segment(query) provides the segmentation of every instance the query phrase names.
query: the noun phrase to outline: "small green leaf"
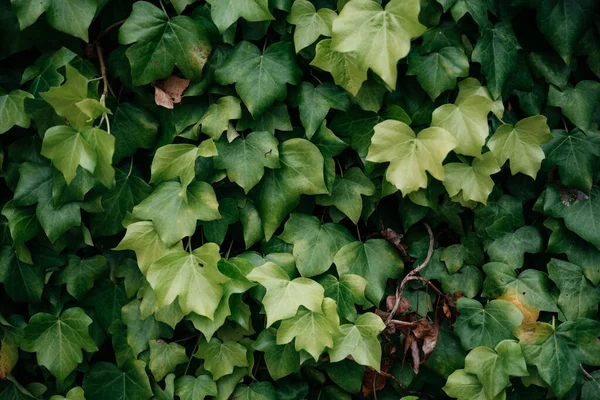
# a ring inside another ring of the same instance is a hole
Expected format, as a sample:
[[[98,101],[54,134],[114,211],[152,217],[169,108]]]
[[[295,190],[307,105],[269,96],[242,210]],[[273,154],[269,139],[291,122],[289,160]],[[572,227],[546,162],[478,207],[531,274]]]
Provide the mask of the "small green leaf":
[[[221,342],[220,340],[213,338],[210,342],[202,341],[198,347],[198,351],[193,356],[204,360],[204,367],[213,374],[213,379],[217,380],[224,376],[232,373],[235,367],[247,367],[249,364],[246,356],[247,348],[240,344],[232,341]]]
[[[474,201],[486,204],[488,197],[492,191],[495,184],[491,177],[501,169],[492,153],[488,152],[473,160],[470,166],[464,163],[449,163],[444,165],[444,171],[445,177],[443,183],[444,186],[451,197],[459,196],[462,197],[463,202]]]
[[[519,268],[523,266],[525,253],[540,253],[543,249],[543,241],[540,232],[533,226],[525,226],[512,233],[507,233],[493,241],[488,247],[487,251],[491,260],[505,263],[514,267]]]
[[[250,22],[254,22],[270,20],[274,19],[269,10],[268,4],[268,0],[207,0],[211,7],[211,17],[221,33],[223,33],[240,18]]]
[[[175,381],[175,394],[182,400],[202,400],[208,396],[217,396],[218,392],[217,389],[217,385],[208,375],[202,375],[195,378],[187,375],[179,378]]]
[[[600,83],[595,81],[584,80],[578,82],[576,86],[568,86],[562,91],[551,85],[548,94],[548,105],[562,108],[562,113],[574,124],[583,131],[587,133],[589,128],[593,126],[592,122],[594,111],[600,99]]]
[[[320,69],[331,73],[336,84],[342,87],[356,97],[364,81],[367,81],[367,70],[362,66],[357,53],[353,51],[347,52],[338,52],[333,49],[331,39],[326,39],[319,42],[316,47],[316,56],[310,64]]]
[[[127,363],[122,369],[110,363],[102,362],[94,364],[90,371],[84,376],[83,387],[85,394],[87,400],[121,399],[126,400],[132,399],[147,400],[152,397],[152,392],[149,380],[145,370],[146,365],[143,361],[138,360]]]
[[[350,104],[347,94],[337,87],[329,83],[324,83],[315,87],[311,84],[307,82],[303,82],[300,86],[297,93],[296,100],[299,106],[300,115],[300,119],[305,129],[307,138],[310,140],[314,134],[324,121],[328,113],[331,108],[343,111],[348,111]]]
[[[294,32],[294,41],[296,53],[309,46],[317,40],[321,36],[330,37],[332,24],[337,15],[334,11],[328,8],[322,8],[317,11],[312,3],[306,0],[295,0],[292,6],[290,13],[287,18],[288,22],[296,26]]]
[[[354,325],[348,324],[340,326],[340,332],[334,336],[334,348],[329,351],[331,362],[337,362],[342,360],[351,355],[355,362],[362,365],[369,366],[375,370],[379,371],[381,359],[381,347],[377,338],[378,334],[386,327],[380,317],[372,313],[364,313],[356,321]]]
[[[26,98],[33,99],[33,95],[27,92],[20,90],[15,90],[7,94],[0,95],[0,135],[6,132],[16,125],[22,128],[29,128],[31,120],[28,115],[25,113],[24,104]]]
[[[273,328],[268,328],[261,332],[253,346],[257,350],[261,351],[265,353],[265,360],[269,373],[274,380],[280,379],[290,374],[300,371],[300,354],[294,348],[294,344],[290,342],[284,345],[278,345],[276,341],[276,330]]]
[[[168,343],[161,341],[152,340],[149,345],[150,347],[150,356],[149,367],[153,375],[157,381],[161,380],[169,373],[174,371],[177,365],[188,362],[184,347],[177,343]]]
[[[78,257],[70,254],[67,258],[68,262],[67,267],[58,274],[58,283],[67,284],[67,292],[77,299],[81,299],[94,285],[94,282],[102,275],[109,270],[107,259],[99,255],[84,259]]]
[[[556,259],[552,259],[547,265],[550,278],[554,281],[560,290],[560,294],[558,298],[558,304],[562,312],[567,320],[574,320],[578,318],[593,318],[597,311],[597,307],[600,300],[600,288],[596,287],[589,282],[585,276],[581,267],[568,262]]]
[[[228,129],[229,121],[242,118],[241,102],[238,98],[231,96],[221,97],[217,102],[210,105],[207,111],[198,123],[201,124],[201,131],[207,134],[216,141],[221,137],[222,133]]]

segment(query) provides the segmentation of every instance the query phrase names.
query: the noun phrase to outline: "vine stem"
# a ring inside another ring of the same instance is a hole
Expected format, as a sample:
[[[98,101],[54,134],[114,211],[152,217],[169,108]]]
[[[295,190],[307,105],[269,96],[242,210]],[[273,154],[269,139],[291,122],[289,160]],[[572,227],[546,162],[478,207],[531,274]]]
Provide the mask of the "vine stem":
[[[162,1],[163,0],[159,0],[159,3],[163,11],[167,17],[170,22],[170,18],[166,10]]]
[[[417,279],[413,277],[426,267],[430,261],[433,253],[434,248],[435,238],[430,226],[424,222],[424,224],[428,232],[430,238],[429,247],[428,251],[427,256],[423,263],[409,272],[403,279],[396,289],[396,299],[393,307],[386,321],[386,325],[389,326],[400,304],[404,288],[408,281]]]

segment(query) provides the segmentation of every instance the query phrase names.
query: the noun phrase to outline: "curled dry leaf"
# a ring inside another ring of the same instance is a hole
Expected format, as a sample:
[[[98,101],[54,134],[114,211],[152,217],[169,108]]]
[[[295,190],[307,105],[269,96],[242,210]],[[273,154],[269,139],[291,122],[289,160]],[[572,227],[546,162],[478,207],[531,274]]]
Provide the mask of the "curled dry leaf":
[[[405,259],[409,259],[408,250],[408,246],[402,243],[403,234],[399,234],[390,228],[385,228],[379,233],[382,237],[392,243],[401,253]]]
[[[152,82],[152,85],[155,89],[155,103],[160,106],[170,109],[174,109],[174,104],[179,104],[182,100],[183,94],[191,82],[187,79],[180,78],[175,76],[171,76],[164,80]]]
[[[406,336],[406,340],[409,346],[413,360],[413,369],[415,373],[419,373],[419,366],[427,361],[436,347],[438,339],[439,327],[425,319],[416,321],[416,327],[410,330]]]

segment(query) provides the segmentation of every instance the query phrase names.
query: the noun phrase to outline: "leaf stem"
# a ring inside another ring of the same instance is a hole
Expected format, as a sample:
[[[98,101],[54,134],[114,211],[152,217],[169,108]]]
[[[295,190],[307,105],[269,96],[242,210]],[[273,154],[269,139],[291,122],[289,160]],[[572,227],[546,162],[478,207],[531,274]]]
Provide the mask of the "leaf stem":
[[[166,10],[162,1],[163,0],[159,0],[159,3],[163,11],[167,17],[170,22],[170,18]]]
[[[133,169],[133,164],[134,158],[132,155],[131,159],[129,171],[126,177],[127,180],[129,178],[131,174]]]

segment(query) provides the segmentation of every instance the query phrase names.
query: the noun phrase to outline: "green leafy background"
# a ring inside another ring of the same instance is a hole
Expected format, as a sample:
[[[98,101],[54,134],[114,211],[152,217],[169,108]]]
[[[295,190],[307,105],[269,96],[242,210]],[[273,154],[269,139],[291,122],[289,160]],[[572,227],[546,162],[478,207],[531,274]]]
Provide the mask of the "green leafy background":
[[[468,400],[541,399],[597,399],[600,392],[600,187],[600,4],[593,0],[227,0],[0,0],[0,399],[139,400],[265,399],[454,398]]]

